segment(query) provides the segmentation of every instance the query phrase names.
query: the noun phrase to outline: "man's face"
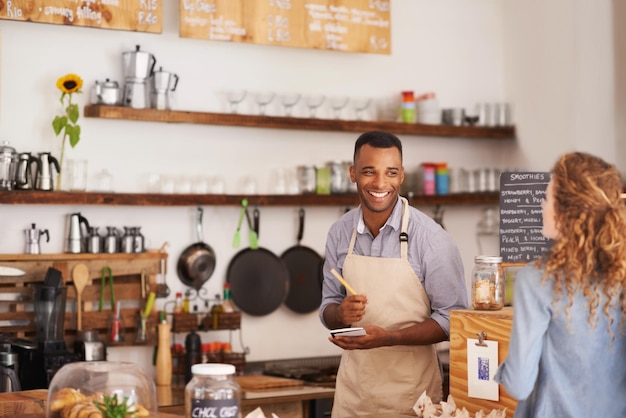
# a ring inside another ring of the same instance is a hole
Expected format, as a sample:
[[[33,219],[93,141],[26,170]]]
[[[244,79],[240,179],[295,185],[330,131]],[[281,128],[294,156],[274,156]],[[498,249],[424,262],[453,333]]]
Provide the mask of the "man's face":
[[[363,145],[355,157],[355,163],[350,169],[351,180],[356,183],[361,202],[365,209],[377,213],[384,212],[392,209],[396,202],[400,187],[404,179],[404,172],[400,151],[396,147],[386,148],[376,148],[369,145]]]

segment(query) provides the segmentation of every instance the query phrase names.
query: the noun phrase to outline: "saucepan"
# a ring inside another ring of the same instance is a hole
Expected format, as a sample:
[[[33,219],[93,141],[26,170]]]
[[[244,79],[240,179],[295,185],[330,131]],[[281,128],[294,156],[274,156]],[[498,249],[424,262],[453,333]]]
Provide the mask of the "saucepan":
[[[201,289],[204,284],[212,275],[215,269],[216,261],[216,256],[212,247],[203,241],[202,227],[203,209],[198,207],[196,211],[196,225],[198,242],[189,246],[183,251],[179,257],[177,265],[177,274],[181,281],[186,285],[192,287],[197,291]]]

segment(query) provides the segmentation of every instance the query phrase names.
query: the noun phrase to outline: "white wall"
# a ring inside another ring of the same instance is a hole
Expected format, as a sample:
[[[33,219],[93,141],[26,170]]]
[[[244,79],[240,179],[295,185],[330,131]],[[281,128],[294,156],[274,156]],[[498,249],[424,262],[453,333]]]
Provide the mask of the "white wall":
[[[608,0],[601,1],[598,19],[591,19],[583,2],[499,1],[460,2],[452,0],[393,0],[392,5],[392,54],[387,56],[213,42],[178,38],[177,1],[163,1],[163,34],[151,34],[4,21],[0,21],[1,44],[0,136],[20,151],[51,151],[57,156],[60,146],[49,125],[59,110],[55,79],[70,71],[85,78],[85,94],[97,79],[121,79],[121,53],[134,49],[135,44],[156,55],[157,66],[180,75],[176,108],[183,110],[228,111],[220,93],[233,88],[394,98],[407,89],[436,92],[442,107],[472,107],[479,101],[511,101],[518,130],[518,142],[402,136],[407,170],[415,169],[422,161],[446,161],[453,167],[474,168],[488,166],[548,169],[559,153],[587,144],[584,132],[602,132],[601,147],[593,146],[607,158],[615,156],[614,128],[604,126],[615,116],[605,115],[611,82],[602,80],[599,92],[590,92],[590,83],[611,75],[610,48],[579,47],[589,32],[600,42],[610,42],[611,29],[603,29],[611,15]],[[91,176],[106,167],[113,175],[116,192],[142,192],[147,173],[192,175],[218,174],[227,179],[227,192],[237,192],[240,179],[251,174],[258,179],[260,193],[269,191],[271,168],[291,168],[301,164],[321,165],[332,159],[350,159],[356,134],[102,120],[81,117],[82,140],[66,157],[88,159]],[[0,253],[23,252],[23,231],[32,222],[50,230],[51,242],[43,246],[44,252],[62,252],[65,214],[80,210],[95,226],[141,225],[153,248],[170,241],[168,285],[175,291],[184,289],[174,273],[177,257],[185,247],[196,240],[193,225],[194,207],[127,207],[64,205],[4,205]],[[315,313],[300,316],[282,307],[267,317],[243,317],[243,342],[250,348],[249,361],[337,354]],[[239,216],[237,207],[205,207],[204,238],[217,252],[218,267],[206,286],[211,295],[221,290],[229,261],[237,251],[229,246]],[[295,242],[297,208],[262,207],[261,212],[261,245],[279,254]],[[481,207],[446,207],[444,223],[458,242],[468,277],[477,249],[475,233]],[[341,215],[343,208],[309,208],[303,243],[323,253],[326,229]],[[134,358],[151,370],[143,350],[112,349],[113,357]],[[585,102],[583,94],[602,104],[590,120],[579,117]],[[602,65],[584,65],[578,73],[570,71],[587,58],[602,60]],[[228,339],[228,334],[204,333],[203,340]],[[483,248],[497,249],[497,239],[482,241]],[[237,335],[233,335],[235,350],[240,349]],[[81,105],[87,103],[88,93],[80,97]],[[297,108],[296,115],[306,115],[304,108]],[[275,105],[269,113],[281,114]],[[246,112],[254,112],[254,107],[244,106]],[[433,208],[422,208],[431,215]]]

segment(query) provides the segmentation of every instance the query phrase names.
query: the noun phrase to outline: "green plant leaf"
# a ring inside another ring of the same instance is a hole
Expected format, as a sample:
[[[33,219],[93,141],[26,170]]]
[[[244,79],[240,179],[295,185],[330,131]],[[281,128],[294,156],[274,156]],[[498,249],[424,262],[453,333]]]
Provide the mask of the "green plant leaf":
[[[67,113],[72,123],[76,124],[77,121],[79,117],[79,108],[77,104],[70,104],[67,108]]]
[[[76,125],[67,125],[65,131],[69,138],[69,142],[71,147],[74,148],[78,143],[80,139],[80,126]]]
[[[65,116],[56,116],[52,122],[52,126],[56,135],[58,136],[63,129],[67,126],[67,117]]]
[[[62,93],[61,97],[60,98],[60,103],[63,104],[64,104],[64,99],[66,95],[66,93]]]

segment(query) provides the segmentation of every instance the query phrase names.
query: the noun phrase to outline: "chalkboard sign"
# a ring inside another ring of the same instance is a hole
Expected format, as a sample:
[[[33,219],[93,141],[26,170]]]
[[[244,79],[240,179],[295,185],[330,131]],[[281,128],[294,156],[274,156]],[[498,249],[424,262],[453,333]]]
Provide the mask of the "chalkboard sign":
[[[136,31],[141,32],[162,33],[162,17],[161,0],[37,0],[0,0],[0,19],[87,27]]]
[[[550,240],[544,237],[541,232],[543,223],[541,204],[545,196],[546,189],[550,179],[550,172],[503,172],[500,179],[500,253],[504,262],[515,263],[524,263],[537,259],[550,248]]]
[[[179,32],[181,37],[198,39],[332,50],[384,54],[391,54],[390,21],[390,0],[196,0],[179,0]]]

